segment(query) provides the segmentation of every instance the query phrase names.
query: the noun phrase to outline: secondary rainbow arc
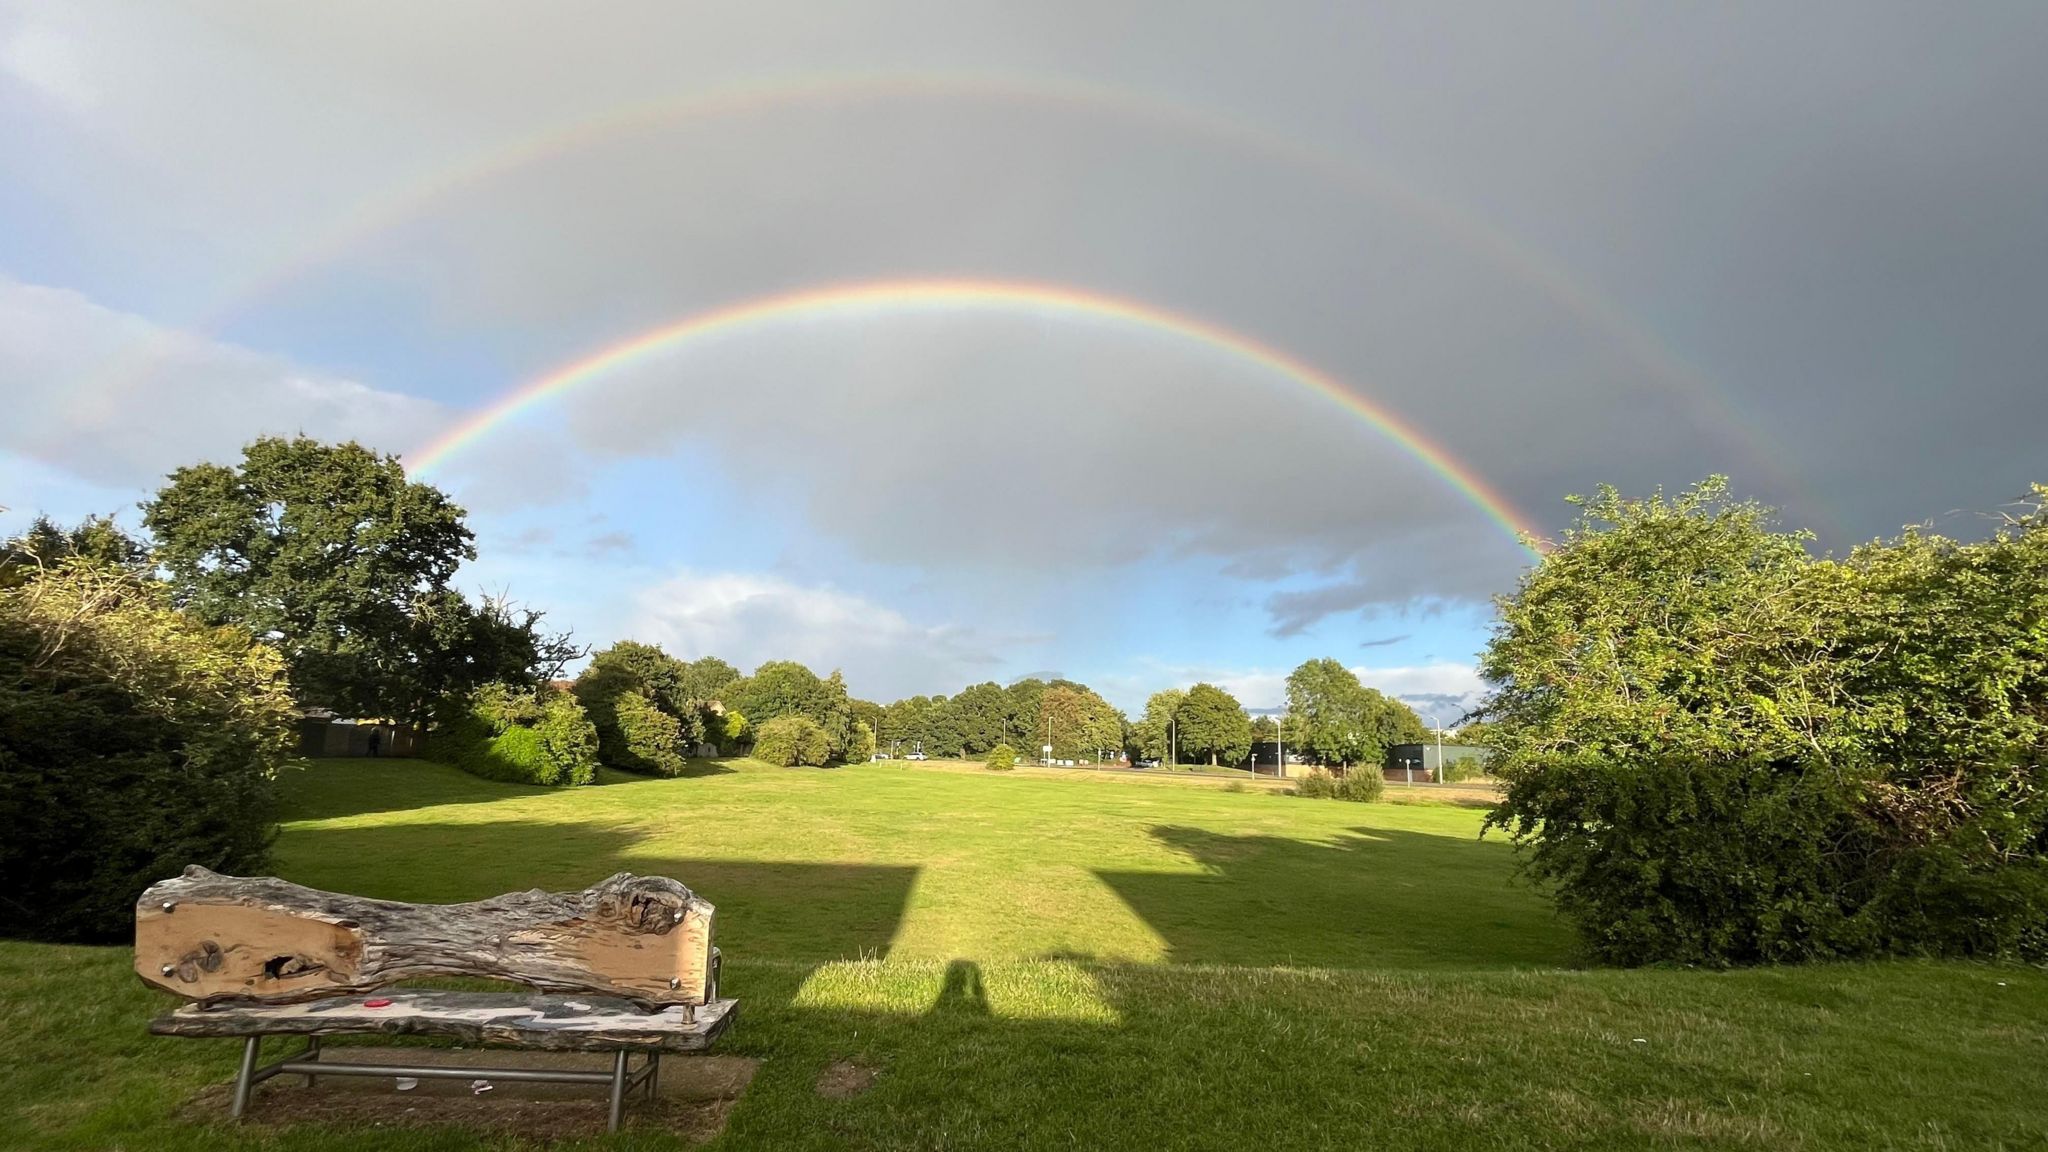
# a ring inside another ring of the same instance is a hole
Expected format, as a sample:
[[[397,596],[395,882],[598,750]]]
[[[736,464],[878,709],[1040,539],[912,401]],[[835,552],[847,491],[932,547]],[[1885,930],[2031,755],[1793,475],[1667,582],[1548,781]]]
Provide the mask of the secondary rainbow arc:
[[[1474,470],[1397,414],[1371,401],[1330,374],[1286,352],[1211,322],[1146,303],[1067,286],[1000,280],[918,279],[859,282],[808,288],[736,302],[649,329],[578,358],[509,391],[407,456],[412,471],[423,474],[520,414],[643,358],[711,335],[785,319],[829,313],[925,307],[1005,308],[1120,322],[1184,338],[1304,386],[1345,408],[1425,467],[1534,556],[1540,556],[1540,535],[1526,516]]]

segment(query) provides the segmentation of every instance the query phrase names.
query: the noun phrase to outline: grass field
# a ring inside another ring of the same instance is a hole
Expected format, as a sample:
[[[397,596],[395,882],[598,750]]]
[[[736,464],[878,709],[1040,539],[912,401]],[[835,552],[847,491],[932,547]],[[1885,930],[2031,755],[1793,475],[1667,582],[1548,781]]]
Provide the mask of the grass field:
[[[305,884],[398,899],[452,902],[533,886],[579,888],[618,870],[675,875],[717,903],[728,990],[744,1007],[724,1050],[764,1059],[719,1148],[2048,1148],[2048,972],[2016,967],[1912,962],[1733,972],[1585,970],[1541,897],[1510,882],[1512,858],[1469,808],[1429,804],[1356,805],[1127,775],[1077,772],[990,774],[883,763],[825,772],[706,762],[688,779],[607,778],[599,787],[557,792],[488,783],[430,763],[319,762],[291,773],[277,872]],[[485,1142],[467,1130],[240,1129],[173,1118],[193,1092],[232,1074],[234,1043],[150,1039],[142,1025],[169,1001],[133,979],[126,950],[0,943],[0,1146],[94,1149],[467,1149]],[[821,1069],[844,1057],[882,1070],[867,1093],[838,1101],[812,1091]],[[592,1147],[676,1148],[667,1135],[630,1132]]]

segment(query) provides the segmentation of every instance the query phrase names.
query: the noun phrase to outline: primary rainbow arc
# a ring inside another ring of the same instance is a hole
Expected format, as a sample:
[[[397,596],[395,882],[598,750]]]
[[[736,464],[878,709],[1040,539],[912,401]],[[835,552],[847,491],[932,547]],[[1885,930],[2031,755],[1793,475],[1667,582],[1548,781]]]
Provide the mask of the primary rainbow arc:
[[[1448,451],[1390,411],[1370,401],[1325,372],[1285,352],[1210,322],[1144,303],[1065,286],[999,280],[915,279],[859,282],[798,290],[734,303],[665,324],[593,352],[506,393],[408,457],[412,469],[423,474],[500,425],[545,402],[640,359],[699,338],[782,319],[823,313],[928,307],[1020,309],[1122,322],[1183,337],[1304,385],[1341,405],[1434,473],[1534,556],[1541,536],[1511,502]]]

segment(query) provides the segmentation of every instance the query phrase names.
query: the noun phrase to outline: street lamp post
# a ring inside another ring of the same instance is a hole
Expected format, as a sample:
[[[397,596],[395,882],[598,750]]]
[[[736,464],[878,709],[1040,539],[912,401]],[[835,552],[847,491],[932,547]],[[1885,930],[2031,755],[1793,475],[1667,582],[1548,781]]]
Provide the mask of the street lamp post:
[[[1429,720],[1435,732],[1437,756],[1434,781],[1439,784],[1447,783],[1443,753],[1442,735],[1443,730],[1439,720],[1434,714],[1423,713],[1423,717]]]

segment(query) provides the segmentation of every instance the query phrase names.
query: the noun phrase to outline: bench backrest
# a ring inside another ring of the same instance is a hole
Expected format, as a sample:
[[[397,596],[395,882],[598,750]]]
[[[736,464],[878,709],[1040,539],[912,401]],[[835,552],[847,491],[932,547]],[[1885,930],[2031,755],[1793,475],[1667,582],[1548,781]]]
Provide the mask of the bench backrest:
[[[466,904],[434,905],[382,901],[315,890],[270,877],[232,878],[193,865],[179,877],[150,886],[136,906],[136,969],[144,981],[193,1000],[287,1002],[371,991],[396,981],[460,975],[512,981],[543,990],[619,996],[650,1005],[701,1004],[716,995],[714,907],[674,879],[618,874],[582,892],[550,893],[538,889]]]

